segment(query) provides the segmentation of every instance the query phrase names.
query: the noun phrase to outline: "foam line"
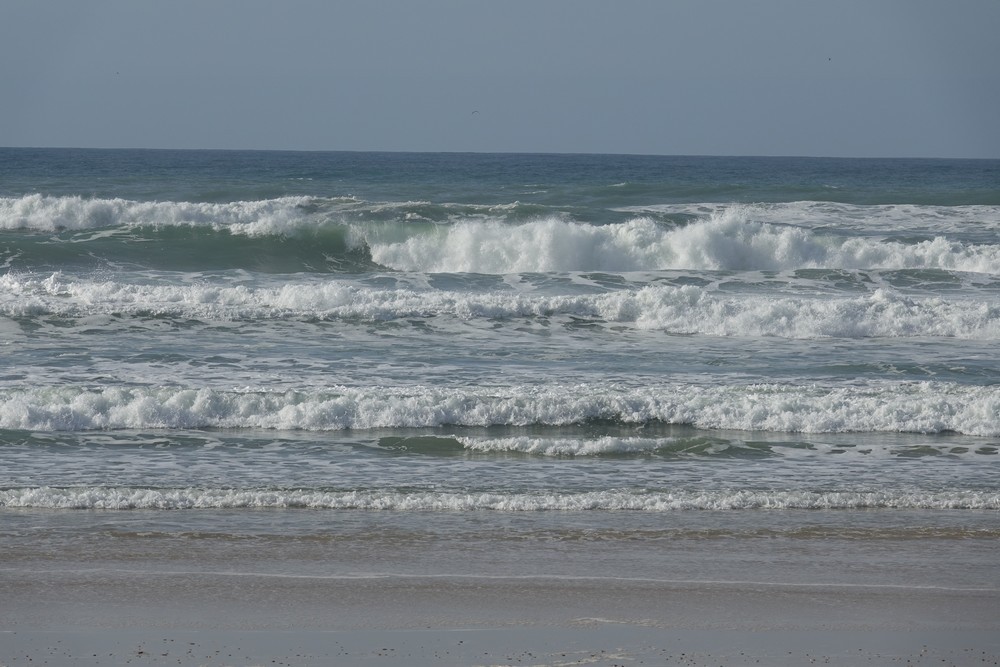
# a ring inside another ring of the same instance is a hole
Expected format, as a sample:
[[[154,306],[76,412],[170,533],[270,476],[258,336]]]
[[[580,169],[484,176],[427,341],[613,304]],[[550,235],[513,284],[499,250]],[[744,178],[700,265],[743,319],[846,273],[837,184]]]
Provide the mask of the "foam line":
[[[30,487],[0,490],[0,507],[107,510],[156,509],[235,509],[293,508],[399,511],[617,511],[665,512],[687,510],[753,510],[808,509],[849,510],[891,508],[898,509],[1000,509],[1000,493],[976,491],[851,491],[829,492],[793,491],[687,491],[663,492],[603,491],[575,493],[431,492],[406,493],[391,491],[330,491],[283,489],[170,489],[111,487]]]
[[[628,389],[614,384],[560,385],[452,388],[433,386],[397,387],[335,387],[319,390],[278,392],[167,387],[127,388],[92,388],[65,386],[0,389],[0,428],[42,431],[72,431],[110,429],[254,428],[321,431],[326,430],[435,427],[447,425],[475,426],[578,425],[601,419],[628,424],[660,423],[693,425],[700,428],[815,433],[850,432],[883,432],[954,433],[994,437],[1000,435],[1000,387],[960,385],[940,382],[896,383],[887,382],[834,387],[783,385],[713,385],[667,384]]]
[[[517,291],[464,292],[443,290],[378,289],[334,281],[308,282],[289,280],[279,287],[223,286],[204,284],[146,284],[72,277],[57,272],[46,277],[9,274],[0,276],[0,317],[87,317],[95,316],[172,318],[206,321],[283,320],[341,320],[375,322],[415,318],[448,317],[460,320],[570,317],[633,325],[638,329],[726,336],[776,336],[790,338],[947,337],[973,339],[1000,339],[1000,301],[989,297],[979,299],[907,296],[888,288],[878,288],[866,294],[834,297],[718,292],[692,286],[652,285],[597,294],[557,296]]]

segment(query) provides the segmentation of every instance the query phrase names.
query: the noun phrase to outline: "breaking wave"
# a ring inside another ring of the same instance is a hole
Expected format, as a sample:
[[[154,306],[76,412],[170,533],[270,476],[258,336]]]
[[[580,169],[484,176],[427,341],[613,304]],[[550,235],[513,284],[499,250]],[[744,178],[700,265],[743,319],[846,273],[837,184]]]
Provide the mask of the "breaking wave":
[[[228,243],[242,249],[246,239],[309,239],[310,244],[288,242],[269,248],[250,244],[245,268],[257,269],[254,256],[264,253],[293,255],[272,262],[284,270],[318,270],[325,255],[329,270],[364,269],[355,259],[359,251],[380,267],[411,272],[504,274],[526,272],[581,271],[621,272],[677,269],[783,271],[813,268],[866,269],[929,269],[1000,274],[1000,246],[994,242],[998,212],[995,207],[975,207],[975,212],[944,207],[893,207],[890,222],[907,215],[924,231],[922,239],[869,236],[878,226],[877,218],[867,229],[856,218],[861,207],[799,206],[799,219],[787,207],[709,204],[676,214],[658,214],[655,210],[608,224],[587,224],[541,208],[517,204],[481,206],[419,202],[381,203],[356,200],[295,197],[226,203],[155,202],[31,195],[18,198],[0,198],[0,230],[59,233],[59,240],[48,239],[33,251],[67,254],[67,244],[80,244],[78,261],[97,253],[111,265],[123,258],[141,266],[160,266],[172,254],[160,245],[180,244],[187,249],[173,260],[190,262],[189,251],[196,253],[207,266],[216,266]],[[844,235],[844,229],[869,230],[862,234]],[[153,239],[161,242],[149,248],[139,242]]]
[[[323,390],[274,392],[245,390],[104,387],[0,388],[0,428],[41,431],[72,431],[106,429],[252,428],[319,431],[328,430],[458,426],[576,425],[602,421],[639,425],[650,423],[681,424],[702,428],[807,433],[878,432],[954,433],[993,437],[1000,435],[1000,387],[923,382],[919,383],[883,383],[834,387],[768,384],[723,386],[675,384],[636,388],[607,384],[447,388],[428,386],[402,387],[333,387]]]
[[[814,268],[863,269],[933,269],[1000,274],[1000,244],[971,245],[939,237],[910,243],[869,237],[843,237],[802,228],[755,221],[743,208],[737,208],[682,226],[666,226],[646,217],[634,218],[623,223],[597,226],[556,219],[543,220],[513,226],[500,222],[465,222],[429,230],[397,242],[369,241],[372,260],[381,265],[403,271],[442,272],[509,273],[567,271],[598,271],[619,272],[679,269],[740,271],[745,270],[785,271]]]
[[[205,321],[290,320],[341,320],[378,322],[409,318],[451,317],[461,320],[571,317],[680,334],[696,333],[725,336],[775,336],[788,338],[941,337],[984,339],[1000,338],[1000,300],[905,296],[889,288],[878,288],[864,295],[845,297],[778,296],[774,294],[741,294],[689,286],[650,285],[595,294],[549,295],[513,290],[454,291],[427,289],[380,289],[338,281],[285,281],[279,286],[261,287],[204,283],[196,280],[179,284],[140,284],[110,280],[78,279],[57,273],[44,278],[13,274],[0,275],[0,316],[10,318],[85,318],[89,317],[170,318]]]

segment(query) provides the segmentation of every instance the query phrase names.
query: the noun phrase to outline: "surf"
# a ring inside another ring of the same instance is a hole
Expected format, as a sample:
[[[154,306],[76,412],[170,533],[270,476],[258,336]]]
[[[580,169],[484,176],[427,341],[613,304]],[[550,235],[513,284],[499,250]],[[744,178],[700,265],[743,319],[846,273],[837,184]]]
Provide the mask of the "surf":
[[[172,387],[103,387],[65,386],[0,388],[0,429],[39,431],[75,431],[121,429],[249,428],[283,430],[330,431],[456,426],[477,427],[545,425],[584,425],[598,421],[641,426],[645,424],[679,424],[700,428],[751,431],[820,433],[874,432],[945,433],[995,437],[1000,435],[1000,390],[995,386],[970,386],[944,382],[858,382],[849,385],[719,384],[663,383],[628,389],[613,382],[469,387],[412,386],[337,387],[280,391]]]
[[[547,294],[533,286],[537,276],[528,275],[506,282],[473,279],[483,287],[473,290],[415,287],[383,277],[377,287],[366,282],[289,276],[274,282],[237,273],[209,276],[197,272],[180,281],[173,275],[148,274],[143,281],[123,279],[113,275],[81,276],[59,272],[43,277],[12,272],[0,276],[0,317],[16,320],[9,327],[44,325],[47,321],[60,320],[65,327],[77,320],[93,323],[95,317],[113,318],[125,327],[146,319],[167,319],[186,323],[291,321],[369,323],[423,320],[449,320],[456,324],[486,320],[499,324],[530,320],[549,327],[583,322],[602,327],[622,325],[639,330],[732,337],[767,336],[795,339],[828,338],[898,338],[943,337],[986,340],[1000,336],[1000,297],[965,298],[950,279],[941,293],[909,294],[886,283],[915,283],[921,276],[876,274],[790,277],[771,276],[777,289],[760,291],[758,277],[741,281],[731,277],[712,287],[661,285],[645,276],[635,282],[612,281],[607,287],[594,284],[594,276],[564,275],[566,283],[588,285],[589,294]],[[799,295],[781,287],[785,282],[807,285],[818,294]],[[657,274],[653,278],[683,282],[697,276]],[[925,282],[933,286],[941,276],[926,276]]]

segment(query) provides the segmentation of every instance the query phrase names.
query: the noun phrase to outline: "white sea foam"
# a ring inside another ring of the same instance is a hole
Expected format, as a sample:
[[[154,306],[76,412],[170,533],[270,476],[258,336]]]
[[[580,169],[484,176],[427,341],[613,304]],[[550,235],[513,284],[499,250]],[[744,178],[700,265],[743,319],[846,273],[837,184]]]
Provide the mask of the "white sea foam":
[[[140,284],[109,280],[78,279],[57,273],[44,277],[10,274],[0,276],[0,317],[34,317],[149,316],[218,321],[304,318],[308,319],[380,321],[419,317],[453,317],[461,320],[567,316],[632,325],[640,329],[728,336],[774,336],[803,339],[825,337],[949,337],[973,339],[1000,339],[1000,300],[985,298],[908,297],[886,288],[853,297],[782,296],[714,291],[691,286],[652,285],[597,294],[554,296],[525,291],[463,292],[427,289],[378,289],[336,281],[284,281],[280,286],[260,287],[203,283]]]
[[[897,508],[902,509],[1000,509],[1000,493],[976,491],[852,491],[830,492],[763,490],[646,492],[618,490],[573,493],[443,492],[351,491],[236,489],[93,487],[54,488],[49,486],[0,490],[0,507],[106,510],[154,509],[308,508],[319,509],[406,511],[621,511],[664,512],[684,510],[849,509]]]
[[[600,227],[555,219],[512,225],[498,221],[464,222],[436,228],[428,232],[411,236],[401,242],[382,243],[367,239],[374,262],[397,270],[435,272],[468,272],[502,274],[506,273],[585,270],[624,271],[667,268],[663,264],[663,231],[649,219],[637,219],[625,223]]]
[[[294,230],[309,221],[302,208],[312,200],[305,197],[290,197],[268,200],[223,203],[143,202],[120,199],[85,198],[80,196],[56,197],[35,194],[17,198],[0,198],[0,230],[26,229],[39,231],[80,230],[137,226],[205,226],[250,236],[282,234]]]
[[[1000,388],[993,386],[967,386],[948,383],[885,383],[828,387],[784,385],[714,385],[666,384],[633,389],[607,384],[449,388],[433,386],[395,387],[333,387],[323,390],[275,392],[244,390],[161,388],[90,388],[67,386],[0,389],[0,428],[42,431],[69,431],[99,429],[198,428],[245,428],[329,430],[407,427],[582,424],[596,419],[632,424],[659,422],[692,425],[703,428],[789,432],[948,432],[984,436],[1000,436]]]
[[[790,443],[778,441],[756,440],[749,442],[734,438],[605,436],[594,437],[524,436],[497,437],[461,436],[456,438],[468,451],[478,453],[515,453],[549,457],[581,457],[615,455],[642,455],[657,452],[677,458],[738,457],[764,455],[786,459],[815,460],[819,457],[834,456],[841,461],[848,458],[866,460],[945,455],[952,459],[961,457],[974,459],[996,456],[997,448],[994,444],[979,447],[934,440],[940,436],[929,436],[927,440],[915,442],[908,438],[904,443],[868,442],[852,444],[819,442],[813,438],[807,443]]]
[[[417,233],[403,240],[384,242],[371,238],[367,239],[374,262],[403,271],[505,273],[561,271],[604,271],[617,272],[674,269],[780,271],[811,268],[868,269],[898,269],[927,268],[1000,274],[1000,244],[969,245],[942,237],[910,243],[867,237],[844,237],[799,227],[755,221],[742,207],[733,207],[682,227],[666,227],[642,216],[623,223],[597,226],[558,219],[549,219],[514,225],[498,221],[463,222]]]
[[[572,438],[551,438],[521,436],[501,438],[466,437],[456,438],[469,451],[488,453],[495,452],[514,452],[546,456],[589,456],[605,454],[635,454],[652,452],[674,442],[672,438],[617,437],[607,436],[592,439]]]
[[[990,339],[1000,337],[1000,302],[907,297],[888,289],[878,289],[864,296],[845,298],[780,297],[757,295],[723,295],[691,287],[671,288],[652,286],[633,292],[623,292],[604,297],[599,310],[602,319],[619,322],[634,322],[638,328],[670,331],[674,333],[696,333],[729,336],[776,336],[794,338],[843,337],[847,338],[929,336]]]
[[[910,233],[937,235],[1000,231],[1000,206],[979,205],[945,206],[905,204],[864,205],[819,201],[786,202],[747,204],[709,203],[663,204],[621,207],[614,210],[639,216],[652,214],[698,218],[718,218],[728,215],[743,217],[748,220],[790,226],[858,232],[866,234],[906,230]]]

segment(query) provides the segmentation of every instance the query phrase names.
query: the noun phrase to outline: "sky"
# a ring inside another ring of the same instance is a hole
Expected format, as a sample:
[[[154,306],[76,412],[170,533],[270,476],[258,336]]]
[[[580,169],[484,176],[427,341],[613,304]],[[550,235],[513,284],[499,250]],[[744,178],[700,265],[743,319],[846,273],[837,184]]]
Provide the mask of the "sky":
[[[0,146],[140,148],[619,153],[683,155],[770,155],[1000,158],[1000,0],[24,0],[0,0]]]

